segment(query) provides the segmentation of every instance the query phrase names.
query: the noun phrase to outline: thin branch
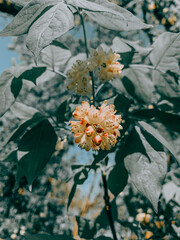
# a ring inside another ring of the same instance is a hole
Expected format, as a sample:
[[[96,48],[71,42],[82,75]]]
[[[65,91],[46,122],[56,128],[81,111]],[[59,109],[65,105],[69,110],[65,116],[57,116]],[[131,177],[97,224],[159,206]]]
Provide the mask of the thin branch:
[[[117,238],[115,229],[112,215],[111,207],[109,199],[107,184],[106,178],[106,174],[103,170],[101,173],[102,173],[103,186],[104,190],[104,195],[105,207],[107,214],[111,230],[114,240],[118,240]]]
[[[86,54],[87,58],[89,57],[89,54],[87,42],[87,38],[85,26],[84,19],[80,12],[78,8],[76,8],[77,11],[80,17],[82,26],[83,28],[84,41]],[[92,70],[89,74],[92,80],[92,96],[93,100],[92,100],[94,107],[95,105],[95,83],[94,78]]]

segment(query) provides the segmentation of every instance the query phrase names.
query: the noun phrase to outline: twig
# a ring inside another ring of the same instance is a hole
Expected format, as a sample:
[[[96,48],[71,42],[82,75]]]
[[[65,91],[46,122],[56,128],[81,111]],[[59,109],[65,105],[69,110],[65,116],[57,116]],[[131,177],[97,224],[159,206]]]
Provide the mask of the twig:
[[[77,11],[80,17],[83,30],[84,40],[85,49],[87,58],[89,57],[89,54],[87,42],[87,38],[85,26],[84,19],[80,12],[78,8],[76,8]],[[94,107],[95,105],[95,86],[93,73],[92,70],[89,74],[92,80],[92,92],[93,102],[92,100]]]
[[[107,184],[106,178],[106,174],[103,170],[101,173],[102,173],[102,177],[104,190],[104,195],[105,207],[107,214],[111,230],[114,240],[118,240],[117,238],[115,229],[112,215],[111,207],[109,199]]]

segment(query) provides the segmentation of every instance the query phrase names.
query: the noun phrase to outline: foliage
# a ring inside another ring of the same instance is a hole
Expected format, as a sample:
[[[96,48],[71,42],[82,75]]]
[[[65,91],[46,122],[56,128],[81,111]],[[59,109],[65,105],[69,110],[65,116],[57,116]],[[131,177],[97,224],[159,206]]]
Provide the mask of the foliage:
[[[117,1],[116,4],[106,0],[43,0],[16,1],[12,2],[23,8],[14,18],[0,33],[0,37],[13,36],[19,36],[11,48],[21,53],[22,63],[5,70],[0,77],[0,116],[6,119],[11,112],[20,120],[7,141],[3,135],[2,152],[7,150],[8,155],[2,159],[2,164],[7,163],[11,165],[13,174],[8,175],[6,184],[10,186],[9,191],[3,187],[4,195],[9,201],[5,217],[10,216],[11,202],[17,195],[18,200],[13,202],[15,208],[20,214],[22,207],[28,219],[28,209],[31,205],[30,195],[36,191],[38,178],[44,171],[52,171],[56,166],[61,167],[60,161],[64,162],[63,158],[73,144],[70,129],[67,125],[72,115],[80,122],[75,127],[78,131],[73,129],[74,121],[70,121],[76,138],[75,142],[87,150],[86,140],[82,141],[78,132],[82,128],[84,133],[90,138],[96,130],[97,136],[90,141],[96,154],[90,153],[93,160],[85,164],[82,160],[79,164],[72,165],[72,169],[62,181],[73,180],[72,188],[61,204],[67,204],[67,209],[74,208],[73,202],[78,196],[79,186],[86,184],[92,174],[100,176],[102,171],[105,206],[99,214],[90,215],[91,219],[85,218],[87,211],[90,206],[88,197],[83,209],[74,221],[76,228],[63,231],[55,231],[52,223],[47,223],[48,227],[47,232],[45,227],[46,217],[59,214],[54,209],[56,204],[52,203],[50,198],[42,204],[42,208],[46,209],[46,214],[43,225],[34,227],[35,231],[28,229],[29,234],[23,237],[28,240],[35,239],[57,240],[82,238],[89,239],[112,239],[111,235],[103,236],[102,229],[108,229],[109,224],[114,239],[123,238],[122,232],[117,230],[119,226],[129,228],[131,233],[135,232],[135,238],[156,239],[178,239],[177,219],[174,210],[179,204],[175,191],[179,189],[179,175],[174,169],[179,167],[179,151],[178,147],[180,136],[179,122],[180,118],[179,111],[180,49],[180,33],[178,33],[178,21],[170,15],[167,20],[164,15],[166,7],[171,10],[168,14],[173,13],[173,6],[180,7],[175,0],[172,4],[167,1],[146,1],[140,6],[137,1]],[[77,94],[75,84],[80,84],[84,86],[87,78],[92,88],[92,96],[85,94]],[[66,32],[80,28],[82,24],[84,42],[76,41]],[[88,22],[93,23],[94,30],[97,34],[98,39],[87,39],[86,32]],[[110,128],[107,142],[101,147],[107,133],[102,134],[104,125],[110,124],[110,118],[114,125]],[[127,207],[126,219],[119,217],[118,208],[123,205]],[[49,180],[45,172],[45,186],[53,192],[53,181]],[[67,89],[67,80],[77,77],[78,81],[72,81],[71,93]],[[31,189],[36,189],[26,195],[19,191],[27,186]],[[155,19],[164,24],[163,32],[159,27],[154,25]],[[87,118],[91,119],[91,132],[87,132],[89,125],[85,122]],[[137,38],[138,34],[143,37],[145,44],[141,45]],[[117,138],[119,131],[115,131],[115,123],[120,131],[121,137]],[[98,114],[102,126],[95,122]],[[66,209],[62,207],[60,215],[66,214]],[[121,122],[115,120],[119,115],[123,116]],[[106,109],[103,104],[105,99],[109,101]],[[114,115],[114,107],[109,104],[114,104],[118,115]],[[39,199],[48,198],[48,192]],[[39,216],[32,212],[37,218],[34,222],[38,223]],[[106,81],[101,81],[102,76],[107,76]],[[167,191],[170,187],[172,191],[168,197]],[[17,202],[23,202],[24,206],[18,206]],[[144,22],[137,17],[143,15]],[[120,67],[118,60],[123,64],[124,68]],[[134,216],[131,222],[128,216]],[[88,101],[92,106],[86,107]],[[67,146],[63,147],[67,139]],[[124,127],[121,131],[120,124]]]

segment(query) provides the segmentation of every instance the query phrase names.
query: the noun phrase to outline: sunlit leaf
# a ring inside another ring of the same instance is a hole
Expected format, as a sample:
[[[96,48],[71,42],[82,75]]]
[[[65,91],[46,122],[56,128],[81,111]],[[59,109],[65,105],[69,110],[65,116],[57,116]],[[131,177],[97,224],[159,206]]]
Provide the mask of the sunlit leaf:
[[[83,11],[92,19],[92,20],[96,22],[100,25],[106,28],[119,31],[127,31],[140,29],[152,27],[151,25],[148,25],[144,23],[130,12],[124,8],[121,7],[116,4],[110,2],[106,0],[92,0],[88,2],[92,2],[98,5],[102,7],[106,7],[110,11],[108,12],[94,12],[86,10]],[[88,8],[86,5],[86,9]]]
[[[38,112],[38,110],[32,107],[31,107],[19,102],[15,102],[11,107],[12,108],[10,108],[13,114],[17,117],[21,119],[28,119],[32,118],[34,114]]]
[[[47,10],[47,7],[51,7],[58,2],[60,1],[58,0],[42,0],[44,1],[38,0],[34,0],[30,1],[27,2],[29,2],[15,17],[4,29],[4,30],[0,32],[0,36],[16,36],[21,35],[27,33],[29,28],[37,18],[41,16],[42,12]]]
[[[160,145],[156,146],[156,149],[153,148],[151,140],[149,143],[143,135],[139,127],[136,126],[134,131],[129,135],[127,142],[128,149],[126,150],[125,165],[128,171],[130,176],[130,180],[140,193],[147,197],[152,204],[156,213],[158,210],[158,202],[161,191],[162,186],[162,182],[164,179],[167,169],[167,158],[165,153]],[[146,155],[142,154],[142,147],[146,151]]]
[[[169,70],[178,74],[180,74],[179,59],[180,61],[180,47],[179,49],[180,43],[180,33],[176,33],[167,32],[163,33],[156,39],[156,40],[153,45],[153,49],[150,55],[150,59],[155,68],[160,70],[165,73]]]
[[[155,138],[164,146],[169,150],[176,159],[180,162],[178,159],[178,157],[177,157],[175,152],[173,148],[170,144],[171,143],[168,143],[164,137],[162,137],[160,133],[153,127],[145,122],[141,121],[139,122],[138,122],[144,130],[150,134]]]
[[[57,4],[51,8],[45,13],[30,27],[27,38],[26,43],[26,44],[28,48],[34,55],[36,60],[39,55],[40,51],[51,43],[51,42],[65,33],[74,26],[74,18],[72,13],[65,4],[61,2]]]
[[[123,84],[128,92],[132,96],[140,101],[144,102],[145,103],[149,103],[156,102],[157,98],[155,94],[155,90],[154,85],[150,78],[150,74],[149,69],[145,68],[141,68],[141,67],[137,65],[136,67],[131,67],[123,71],[122,74],[124,78],[122,80]]]

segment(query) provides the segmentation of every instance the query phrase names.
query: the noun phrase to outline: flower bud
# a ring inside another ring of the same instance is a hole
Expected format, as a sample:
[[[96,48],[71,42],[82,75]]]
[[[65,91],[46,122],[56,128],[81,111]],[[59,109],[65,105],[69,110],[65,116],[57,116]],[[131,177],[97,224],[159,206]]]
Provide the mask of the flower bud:
[[[86,134],[89,138],[90,137],[94,134],[94,128],[92,126],[88,126],[86,129]]]
[[[97,135],[93,138],[93,140],[94,144],[98,146],[101,144],[102,140],[101,136]]]

